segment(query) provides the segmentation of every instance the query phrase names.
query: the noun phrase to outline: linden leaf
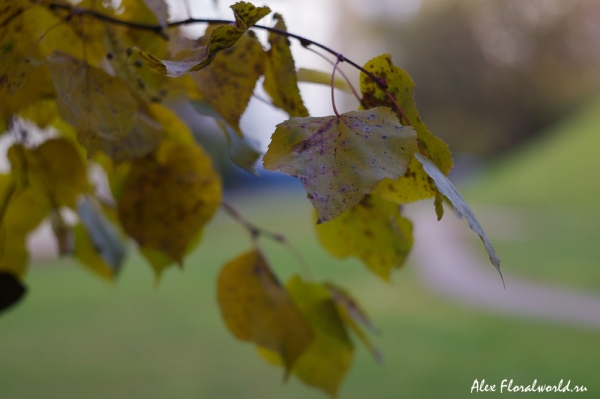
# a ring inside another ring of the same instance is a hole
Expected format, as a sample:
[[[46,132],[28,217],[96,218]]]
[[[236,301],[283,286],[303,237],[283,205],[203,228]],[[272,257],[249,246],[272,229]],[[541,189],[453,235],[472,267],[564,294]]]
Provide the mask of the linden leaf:
[[[263,17],[270,13],[269,7],[256,7],[249,3],[243,2],[239,2],[231,6],[235,17],[236,25],[222,25],[212,31],[207,45],[196,49],[184,51],[178,54],[174,60],[162,60],[143,50],[137,49],[139,53],[153,70],[171,77],[180,77],[192,71],[197,71],[211,64],[214,60],[217,53],[234,45],[244,34],[253,25]]]
[[[217,297],[223,319],[232,334],[237,338],[241,340],[254,342],[260,347],[268,349],[281,357],[287,374],[314,339],[314,335],[310,326],[290,299],[286,291],[273,274],[261,253],[256,250],[252,250],[227,263],[220,271],[217,282]]]
[[[388,86],[387,90],[395,99],[417,134],[420,147],[436,164],[446,176],[452,167],[452,159],[447,145],[440,139],[434,136],[422,121],[418,112],[413,98],[414,84],[409,75],[403,70],[393,64],[389,53],[374,58],[365,64],[364,68],[378,77],[384,78]],[[396,180],[384,180],[375,192],[389,200],[399,203],[404,203],[430,197],[435,195],[435,185],[428,179],[419,162],[413,161],[409,168],[410,172]],[[363,96],[363,104],[368,108],[379,106],[387,106],[395,111],[403,124],[407,124],[402,115],[397,109],[384,90],[380,89],[376,82],[364,73],[361,73],[360,79]]]
[[[415,158],[423,165],[424,169],[434,181],[439,192],[445,196],[452,204],[457,212],[465,218],[473,231],[478,234],[482,241],[489,256],[490,260],[502,277],[500,269],[500,261],[492,245],[469,206],[462,196],[454,186],[432,161],[419,153],[415,153]]]
[[[265,57],[263,48],[253,36],[245,35],[235,45],[221,53],[217,59],[209,66],[199,71],[192,76],[203,96],[204,101],[208,102],[223,119],[241,135],[239,128],[239,121],[248,104],[253,93],[257,82],[264,70]]]
[[[373,345],[367,336],[363,331],[360,326],[362,326],[373,332],[380,332],[371,322],[368,317],[358,304],[345,290],[330,283],[326,283],[326,287],[331,291],[332,298],[336,305],[338,312],[346,325],[355,333],[371,353],[377,362],[381,364],[383,360],[381,353],[378,348]]]
[[[190,243],[194,240],[219,206],[221,198],[221,183],[218,175],[213,168],[211,160],[199,146],[174,144],[159,147],[153,155],[136,161],[132,165],[123,185],[123,190],[118,200],[118,215],[122,225],[127,234],[135,239],[141,247],[163,252],[176,262],[181,263]]]
[[[199,114],[214,118],[224,133],[227,139],[229,156],[234,163],[239,166],[254,174],[254,165],[261,154],[258,142],[252,140],[244,136],[240,136],[239,132],[229,125],[221,115],[217,113],[211,105],[204,101],[194,100],[189,102]]]
[[[316,283],[305,282],[296,275],[287,283],[286,287],[290,296],[315,333],[315,338],[305,351],[298,359],[291,371],[307,384],[318,387],[333,397],[336,396],[339,386],[349,369],[352,361],[354,349],[343,322],[329,290],[323,285]]]
[[[81,223],[76,229],[76,241],[75,256],[94,271],[104,277],[113,279],[120,270],[126,254],[126,251],[122,241],[116,229],[106,217],[100,212],[89,198],[84,197],[78,204],[77,208]]]
[[[56,91],[58,96],[57,101],[59,112],[64,119],[80,131],[87,132],[92,132],[102,138],[112,140],[125,137],[134,127],[136,123],[138,105],[126,84],[120,79],[111,76],[102,70],[88,65],[84,62],[62,53],[57,52],[48,57],[48,63]]]
[[[282,35],[271,32],[268,39],[271,47],[267,53],[267,61],[265,64],[265,76],[263,85],[265,90],[272,100],[274,106],[282,109],[288,113],[290,117],[305,117],[309,116],[308,111],[304,105],[298,87],[294,61],[290,48],[290,44],[288,38]],[[288,31],[283,19],[278,13],[273,16],[278,22],[273,27],[282,31]]]
[[[373,195],[368,195],[357,205],[343,213],[338,217],[327,223],[317,225],[316,230],[320,243],[333,255],[339,258],[354,256],[362,260],[370,270],[385,280],[389,280],[391,271],[402,266],[413,244],[412,223],[407,219],[402,217],[399,205]]]
[[[293,118],[278,125],[263,161],[265,169],[276,170],[298,178],[307,192],[309,199],[317,211],[318,223],[324,222],[336,217],[360,202],[365,195],[370,193],[377,184],[386,177],[394,179],[404,174],[416,147],[416,136],[412,128],[402,126],[392,111],[384,106],[369,110],[354,111],[336,116],[325,117]]]

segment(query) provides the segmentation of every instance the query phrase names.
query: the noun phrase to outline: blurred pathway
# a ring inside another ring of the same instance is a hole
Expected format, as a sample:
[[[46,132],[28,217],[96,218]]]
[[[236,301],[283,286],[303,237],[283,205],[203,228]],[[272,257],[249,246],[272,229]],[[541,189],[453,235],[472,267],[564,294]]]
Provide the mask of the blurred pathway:
[[[480,252],[467,241],[466,235],[473,234],[465,221],[461,221],[448,210],[440,223],[436,219],[432,203],[425,207],[419,204],[413,210],[415,225],[415,245],[413,255],[418,265],[418,271],[426,286],[438,293],[468,306],[514,315],[529,319],[543,319],[556,322],[600,329],[600,292],[589,292],[579,291],[562,286],[542,283],[516,278],[509,273],[504,272],[506,287],[504,290],[500,277],[488,259],[482,244]]]

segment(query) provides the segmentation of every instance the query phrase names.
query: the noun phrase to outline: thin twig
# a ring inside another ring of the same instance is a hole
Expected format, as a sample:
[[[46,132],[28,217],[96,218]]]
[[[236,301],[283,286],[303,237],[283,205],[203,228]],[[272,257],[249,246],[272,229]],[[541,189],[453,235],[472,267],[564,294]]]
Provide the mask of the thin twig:
[[[67,20],[69,20],[76,15],[89,15],[99,20],[129,27],[141,30],[145,30],[153,32],[157,34],[166,40],[170,40],[168,36],[161,25],[154,25],[121,20],[93,10],[72,6],[74,5],[59,3],[50,3],[48,8],[70,11],[69,15],[67,16]]]
[[[313,280],[312,275],[308,266],[298,251],[287,239],[284,235],[266,230],[255,225],[250,222],[245,218],[231,205],[225,201],[222,201],[221,204],[226,213],[245,228],[251,237],[251,239],[255,247],[260,248],[257,240],[261,235],[281,244],[295,257],[306,279]]]
[[[352,92],[355,97],[364,108],[366,108],[366,106],[358,93],[348,77],[341,68],[338,68],[339,73],[340,73],[350,88]],[[310,48],[306,48],[307,50],[312,52],[320,57],[332,65],[335,63],[331,60],[324,55],[314,49]]]
[[[333,66],[333,69],[331,79],[331,94],[333,110],[336,116],[339,118],[339,114],[336,107],[335,100],[335,89],[334,85],[335,81],[335,75],[337,68],[338,64],[340,61],[340,59],[337,59]]]
[[[296,34],[291,33],[287,31],[263,25],[252,25],[253,28],[260,29],[298,40],[303,47],[316,46],[335,56],[341,62],[345,62],[367,75],[383,90],[387,89],[388,85],[384,78],[378,77],[344,56],[340,53],[324,45]],[[69,4],[52,2],[48,4],[51,9],[59,9],[71,11],[70,15],[77,14],[89,15],[97,19],[142,30],[147,30],[156,33],[168,41],[169,38],[161,25],[146,24],[120,20],[92,10],[76,7]],[[198,18],[189,18],[185,20],[172,22],[167,24],[168,29],[180,26],[199,23],[219,24],[235,24],[234,20]]]

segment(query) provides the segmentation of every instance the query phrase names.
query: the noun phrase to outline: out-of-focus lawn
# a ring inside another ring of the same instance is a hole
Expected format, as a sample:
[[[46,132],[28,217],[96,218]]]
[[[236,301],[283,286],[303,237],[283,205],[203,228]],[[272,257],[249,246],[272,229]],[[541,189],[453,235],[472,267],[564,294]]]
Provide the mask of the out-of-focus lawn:
[[[185,271],[169,270],[158,288],[154,288],[151,272],[138,257],[131,257],[118,283],[110,287],[69,261],[33,267],[28,279],[31,292],[24,304],[0,318],[0,399],[76,398],[146,399],[157,398],[233,398],[256,399],[279,398],[325,398],[323,394],[292,379],[287,385],[283,384],[281,370],[264,363],[251,345],[234,340],[221,321],[215,299],[215,278],[221,264],[250,247],[250,243],[243,230],[221,214],[207,230],[200,249],[188,258]],[[420,285],[412,264],[394,275],[394,285],[387,285],[370,276],[357,261],[335,261],[320,249],[314,238],[308,204],[303,195],[271,194],[234,202],[242,212],[261,225],[285,233],[304,255],[316,278],[338,280],[359,299],[383,332],[373,339],[385,354],[384,366],[378,366],[361,346],[340,394],[340,398],[467,398],[475,378],[499,386],[503,379],[514,379],[516,384],[557,384],[562,379],[588,388],[588,392],[576,394],[546,393],[543,397],[598,397],[600,393],[600,333],[546,323],[498,316],[462,309],[425,291]],[[299,269],[293,257],[284,249],[271,244],[265,246],[275,271],[284,279]],[[477,397],[498,397],[499,393],[480,393]],[[521,394],[520,397],[541,397],[537,394]]]
[[[539,140],[534,142],[485,174],[465,193],[469,202],[503,207],[518,213],[512,215],[519,219],[513,236],[508,231],[492,240],[507,273],[515,272],[538,279],[589,289],[600,289],[600,205],[600,99],[556,126]],[[494,236],[494,222],[490,219],[489,228],[490,236]]]

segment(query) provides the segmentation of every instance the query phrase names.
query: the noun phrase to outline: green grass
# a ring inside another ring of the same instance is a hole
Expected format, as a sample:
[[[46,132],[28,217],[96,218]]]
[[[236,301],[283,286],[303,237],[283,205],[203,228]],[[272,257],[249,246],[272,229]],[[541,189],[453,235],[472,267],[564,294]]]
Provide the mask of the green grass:
[[[136,256],[131,257],[118,283],[113,286],[104,283],[69,261],[40,265],[33,268],[27,281],[32,292],[22,305],[0,318],[0,399],[77,398],[146,399],[159,398],[261,399],[276,398],[325,398],[324,394],[292,380],[283,385],[281,370],[264,363],[257,355],[253,346],[233,339],[221,321],[215,299],[215,280],[220,265],[250,247],[249,240],[238,226],[221,216],[208,229],[200,248],[187,261],[185,271],[169,270],[157,289],[149,268]],[[588,388],[589,392],[576,394],[544,394],[543,397],[598,397],[600,390],[600,333],[546,323],[508,317],[463,309],[422,289],[411,264],[394,275],[395,284],[388,285],[371,276],[357,261],[336,261],[327,256],[315,241],[306,200],[299,194],[293,198],[283,195],[270,201],[263,198],[248,198],[236,202],[243,213],[266,227],[283,232],[298,246],[318,279],[336,279],[359,299],[383,332],[373,339],[385,354],[384,366],[377,366],[364,348],[359,348],[351,371],[341,389],[340,398],[466,398],[475,379],[498,385],[504,379],[513,379],[519,384],[541,383],[554,384],[563,379]],[[284,279],[299,269],[295,259],[284,249],[271,244],[265,246],[275,271]],[[497,393],[480,393],[477,397],[504,397]],[[518,397],[541,397],[534,394],[522,394]]]
[[[600,100],[591,103],[586,107],[553,128],[539,139],[496,165],[487,173],[482,174],[465,192],[465,196],[470,203],[512,208],[519,211],[520,222],[513,237],[504,233],[502,238],[493,238],[496,227],[494,222],[484,225],[491,236],[506,273],[516,273],[540,280],[586,289],[600,289],[600,247],[597,242],[600,235],[600,147]]]

